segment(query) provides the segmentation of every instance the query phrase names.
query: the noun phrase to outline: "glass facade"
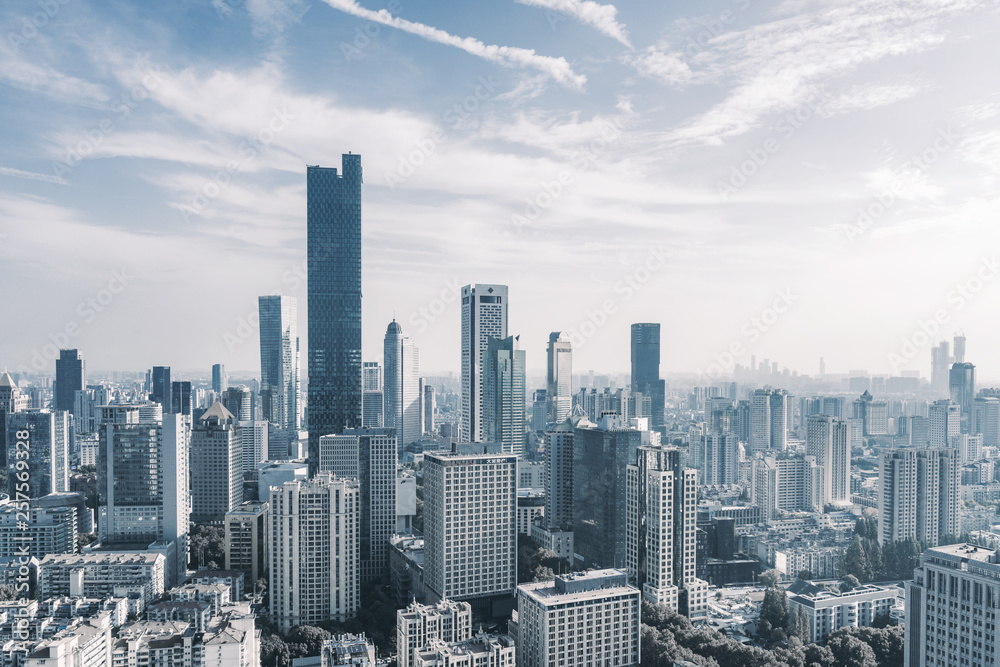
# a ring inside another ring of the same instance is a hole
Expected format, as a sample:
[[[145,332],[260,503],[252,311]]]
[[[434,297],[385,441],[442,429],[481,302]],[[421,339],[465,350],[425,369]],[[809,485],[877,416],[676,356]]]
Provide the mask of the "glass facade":
[[[651,426],[660,426],[664,424],[665,384],[660,378],[660,323],[634,323],[631,328],[631,388],[633,393],[640,393],[651,398]]]
[[[319,437],[361,426],[362,399],[361,260],[361,194],[362,172],[360,155],[342,155],[342,174],[335,168],[313,166],[307,167],[308,339],[308,415],[310,472],[314,474],[318,466]]]
[[[259,297],[260,354],[261,358],[261,396],[263,419],[285,429],[294,430],[299,429],[299,399],[300,391],[299,368],[299,342],[297,330],[297,300],[293,297],[272,295]]]

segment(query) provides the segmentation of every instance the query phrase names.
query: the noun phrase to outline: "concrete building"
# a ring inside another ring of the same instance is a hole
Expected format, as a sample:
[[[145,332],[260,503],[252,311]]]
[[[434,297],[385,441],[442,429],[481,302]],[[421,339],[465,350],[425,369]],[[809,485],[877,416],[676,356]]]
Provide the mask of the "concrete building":
[[[525,350],[518,349],[517,337],[511,336],[503,339],[490,338],[483,364],[483,439],[487,442],[499,442],[504,453],[518,455],[524,453],[525,431]]]
[[[992,396],[981,396],[974,399],[972,406],[972,420],[970,429],[972,433],[983,435],[983,445],[995,447],[1000,446],[1000,399]]]
[[[569,337],[561,332],[552,332],[549,336],[547,348],[547,373],[546,384],[547,422],[554,424],[559,424],[569,417],[572,410],[572,397],[573,393],[572,378],[572,344]]]
[[[516,650],[513,640],[505,635],[488,635],[481,633],[463,642],[453,643],[436,642],[415,653],[413,663],[414,667],[515,667]]]
[[[30,506],[25,513],[17,504],[0,504],[0,558],[5,558],[25,555],[39,559],[49,554],[72,554],[76,552],[77,522],[75,507],[46,507]]]
[[[736,484],[739,480],[739,443],[737,435],[732,432],[712,432],[705,434],[691,435],[689,464],[701,473],[701,485]]]
[[[261,370],[260,394],[262,410],[262,419],[288,431],[297,431],[300,426],[300,352],[297,325],[297,298],[288,296],[276,295],[258,296]]]
[[[484,395],[485,361],[489,339],[507,339],[508,307],[508,286],[495,284],[472,284],[462,287],[461,344],[461,417],[459,436],[461,442],[482,442],[484,438]]]
[[[244,479],[248,477],[255,478],[259,467],[269,456],[269,436],[272,426],[265,420],[246,420],[238,423],[237,436],[240,442],[242,461],[242,471]]]
[[[813,415],[806,420],[806,454],[815,457],[816,465],[823,467],[823,484],[822,503],[827,504],[831,503],[842,504],[849,502],[850,488],[850,466],[849,426],[847,422],[825,415]]]
[[[308,480],[286,482],[282,487],[272,489],[271,497],[270,612],[272,620],[284,634],[297,625],[313,625],[326,620],[344,621],[356,615],[359,604],[358,531],[360,508],[358,481],[336,478],[328,473],[318,473]]]
[[[383,425],[387,428],[395,428],[399,448],[421,439],[422,425],[419,362],[419,352],[413,340],[403,334],[401,326],[394,320],[388,325],[384,340],[384,414]]]
[[[233,415],[217,400],[198,420],[191,434],[191,518],[196,523],[220,521],[243,500],[243,467],[244,463],[238,426]]]
[[[788,589],[788,603],[789,613],[803,613],[808,621],[810,643],[822,644],[836,630],[846,627],[870,627],[878,616],[883,615],[887,617],[895,603],[899,589],[895,586],[881,586],[873,584],[864,584],[846,592],[834,593],[827,589],[816,586],[804,581],[796,581]]]
[[[362,415],[362,428],[380,428],[384,426],[384,411],[383,378],[382,368],[380,362],[363,362],[363,378],[362,382],[363,392]]]
[[[959,405],[947,400],[938,400],[929,407],[929,446],[933,448],[948,447],[961,432],[961,409]]]
[[[784,451],[787,446],[787,407],[788,395],[782,390],[765,388],[754,391],[750,399],[750,425],[748,454],[753,453],[771,451]]]
[[[270,501],[270,490],[275,487],[280,487],[286,482],[306,479],[308,475],[308,464],[304,461],[289,461],[285,462],[266,462],[258,468],[258,499],[263,502]]]
[[[755,459],[751,462],[751,501],[761,508],[765,521],[769,521],[777,517],[780,512],[811,511],[822,510],[823,505],[825,469],[818,465],[814,456],[775,457],[769,456]]]
[[[949,448],[925,449],[896,449],[882,452],[879,482],[879,538],[881,543],[914,538],[926,544],[937,545],[944,536],[961,534],[959,493],[961,462],[960,451]]]
[[[622,667],[637,667],[640,663],[640,591],[628,584],[626,574],[618,570],[596,570],[581,573],[558,576],[552,581],[518,585],[518,606],[511,623],[511,631],[517,647],[517,666],[522,667],[587,667],[595,665],[618,665]]]
[[[424,605],[413,602],[404,609],[397,610],[396,616],[397,654],[397,667],[413,667],[415,654],[420,650],[437,642],[451,643],[466,641],[471,637],[472,617],[472,609],[468,603],[444,599],[433,605]]]
[[[251,586],[260,578],[264,578],[269,571],[269,558],[271,547],[269,506],[267,502],[253,501],[246,501],[226,514],[225,521],[226,564],[229,569],[245,571]]]
[[[532,527],[536,521],[540,522],[544,521],[545,497],[544,490],[540,489],[521,488],[517,490],[517,533],[529,538],[532,533]]]
[[[104,612],[71,627],[59,632],[35,645],[22,662],[23,667],[111,667],[111,650],[113,643],[111,617],[110,613]]]
[[[70,412],[31,409],[25,411],[9,413],[6,418],[6,429],[8,484],[7,493],[11,498],[22,497],[37,498],[53,493],[69,491],[70,445],[72,430]],[[22,473],[27,473],[25,481],[21,481]]]
[[[39,597],[43,599],[59,597],[87,597],[92,598],[125,597],[133,593],[139,593],[146,604],[159,599],[165,591],[164,578],[166,559],[162,554],[128,552],[100,552],[102,553],[47,555],[39,564]]]
[[[320,667],[377,667],[375,646],[366,638],[365,633],[336,635],[325,641],[320,653]]]

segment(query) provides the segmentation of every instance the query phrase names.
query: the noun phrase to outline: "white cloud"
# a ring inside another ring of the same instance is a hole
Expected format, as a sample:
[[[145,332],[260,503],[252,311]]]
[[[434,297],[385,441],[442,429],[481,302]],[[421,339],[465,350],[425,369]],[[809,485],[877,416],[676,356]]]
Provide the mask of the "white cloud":
[[[53,175],[31,172],[0,166],[0,174],[30,180],[34,180],[64,185],[69,184],[63,179]]]
[[[589,25],[626,46],[632,48],[625,26],[616,20],[618,9],[613,5],[603,5],[591,0],[516,0],[518,3],[556,11],[572,16],[584,23]]]

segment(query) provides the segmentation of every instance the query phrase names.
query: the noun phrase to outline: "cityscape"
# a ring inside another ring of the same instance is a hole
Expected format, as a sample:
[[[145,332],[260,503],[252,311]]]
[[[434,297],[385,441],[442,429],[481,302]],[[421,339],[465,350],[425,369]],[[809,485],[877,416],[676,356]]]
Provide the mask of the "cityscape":
[[[865,0],[617,6],[592,0],[524,0],[480,9],[342,0],[201,0],[153,7],[68,0],[20,0],[0,11],[0,106],[11,120],[0,165],[0,257],[7,268],[0,342],[0,667],[929,667],[997,665],[996,614],[1000,604],[1000,355],[989,337],[996,324],[994,226],[1000,93],[956,75],[962,65],[996,51],[997,7],[978,1]]]

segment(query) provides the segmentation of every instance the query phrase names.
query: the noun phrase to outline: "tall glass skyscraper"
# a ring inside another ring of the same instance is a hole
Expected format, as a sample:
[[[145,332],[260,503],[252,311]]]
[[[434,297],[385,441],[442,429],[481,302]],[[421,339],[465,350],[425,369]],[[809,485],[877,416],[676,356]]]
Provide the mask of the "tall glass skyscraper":
[[[271,295],[259,297],[260,356],[261,360],[261,394],[263,419],[289,431],[299,429],[299,403],[300,387],[299,364],[299,340],[297,332],[297,299],[289,296]]]
[[[631,325],[631,392],[651,396],[651,409],[650,422],[651,426],[660,426],[664,424],[665,384],[660,378],[660,323],[636,323]]]
[[[319,438],[324,435],[339,434],[346,428],[360,428],[362,411],[361,202],[362,167],[360,155],[342,155],[342,174],[335,168],[307,166],[307,228],[308,280],[307,299],[308,321],[308,416],[310,473],[314,475],[318,468]]]
[[[547,422],[558,424],[568,417],[572,409],[572,345],[568,336],[561,332],[552,332],[549,337],[547,352],[547,390],[546,394],[547,408]]]
[[[82,389],[86,386],[85,379],[85,364],[83,358],[76,349],[61,349],[59,357],[56,361],[56,382],[54,390],[55,398],[55,409],[72,412],[74,407],[75,392]]]
[[[460,439],[464,442],[483,442],[483,419],[484,363],[489,339],[507,339],[508,303],[508,286],[495,284],[469,285],[462,288],[461,345],[461,412]]]
[[[413,340],[403,334],[400,325],[394,320],[388,325],[384,340],[384,427],[395,428],[398,444],[402,447],[418,440],[421,435],[421,400],[419,378],[419,354]]]
[[[503,339],[491,338],[488,342],[487,351],[483,369],[483,426],[484,440],[488,442],[500,442],[503,453],[520,455],[524,452],[525,429],[524,413],[525,409],[525,351],[516,348],[517,337],[510,336]]]

